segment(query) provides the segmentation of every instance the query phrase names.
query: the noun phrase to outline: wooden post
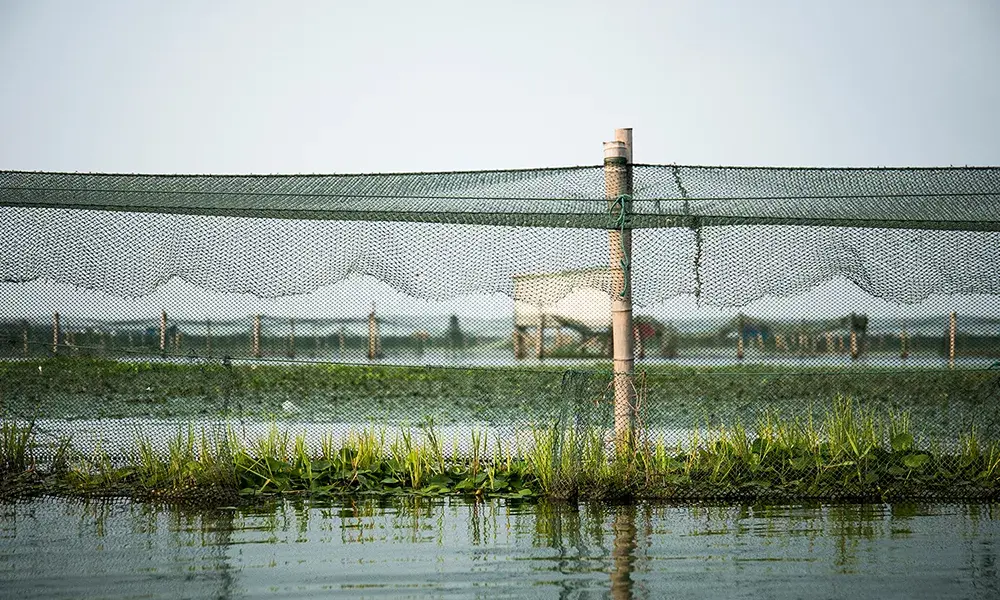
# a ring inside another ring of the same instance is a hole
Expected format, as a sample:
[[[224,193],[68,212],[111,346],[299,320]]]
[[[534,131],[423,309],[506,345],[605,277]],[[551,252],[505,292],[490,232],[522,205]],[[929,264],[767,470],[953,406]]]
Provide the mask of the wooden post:
[[[165,354],[166,350],[166,338],[167,318],[167,314],[164,309],[161,313],[160,328],[159,347],[161,354]]]
[[[640,331],[638,327],[633,327],[633,333],[634,341],[633,339],[635,355],[639,359],[645,359],[645,350],[644,341],[642,338]]]
[[[378,324],[375,313],[375,305],[373,302],[372,306],[372,310],[369,316],[368,325],[368,358],[372,360],[379,358],[381,353],[380,349],[379,330]]]
[[[291,359],[295,357],[295,319],[290,317],[290,324],[288,347],[288,355]]]
[[[739,316],[737,326],[737,360],[744,360],[744,342],[743,338],[744,326],[744,319],[742,313]]]
[[[206,320],[206,354],[211,357],[212,349],[212,341],[211,320]]]
[[[606,195],[612,215],[619,219],[619,229],[609,229],[613,363],[615,438],[619,449],[630,449],[634,441],[635,411],[634,360],[634,328],[631,297],[631,246],[632,234],[629,222],[632,205],[630,196],[632,192],[631,169],[632,145],[632,129],[616,129],[614,142],[604,142],[604,168]]]
[[[545,314],[540,309],[539,316],[539,321],[537,341],[537,359],[544,359],[544,332],[546,324]]]
[[[341,359],[344,357],[345,349],[345,331],[342,325],[338,333],[339,355]]]
[[[951,312],[949,320],[949,367],[953,369],[955,361],[956,346],[955,342],[957,323],[957,316],[956,312]]]
[[[523,327],[516,327],[513,334],[514,354],[516,359],[520,360],[526,358],[525,337],[527,335]]]
[[[257,314],[253,317],[252,340],[252,356],[255,358],[261,358],[262,354],[261,343],[261,314]]]
[[[857,339],[857,334],[856,330],[852,328],[850,334],[850,355],[852,360],[858,359],[859,355]]]
[[[58,312],[55,312],[53,316],[53,353],[56,354],[58,353],[59,341],[61,332],[60,331],[60,316]]]
[[[909,354],[907,346],[907,334],[905,329],[901,331],[900,338],[901,348],[900,359],[907,359]]]
[[[29,353],[29,325],[27,320],[22,320],[22,349],[23,355],[27,356]]]

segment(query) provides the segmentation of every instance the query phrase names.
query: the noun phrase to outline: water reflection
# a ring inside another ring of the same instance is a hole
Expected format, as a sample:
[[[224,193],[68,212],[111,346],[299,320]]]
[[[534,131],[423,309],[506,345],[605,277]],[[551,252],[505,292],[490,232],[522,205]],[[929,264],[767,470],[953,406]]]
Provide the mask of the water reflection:
[[[200,597],[231,598],[284,596],[489,597],[499,593],[520,597],[594,598],[715,597],[891,596],[992,598],[998,596],[997,547],[1000,535],[996,505],[833,505],[803,504],[779,506],[627,505],[527,503],[498,499],[474,502],[413,497],[405,498],[365,498],[323,503],[284,501],[258,507],[204,511],[113,501],[43,499],[0,505],[0,588],[13,597]]]
[[[637,532],[635,520],[635,506],[627,506],[620,508],[613,520],[614,541],[612,550],[613,568],[611,575],[611,595],[616,600],[633,598],[633,583],[632,576],[636,559],[636,540]]]

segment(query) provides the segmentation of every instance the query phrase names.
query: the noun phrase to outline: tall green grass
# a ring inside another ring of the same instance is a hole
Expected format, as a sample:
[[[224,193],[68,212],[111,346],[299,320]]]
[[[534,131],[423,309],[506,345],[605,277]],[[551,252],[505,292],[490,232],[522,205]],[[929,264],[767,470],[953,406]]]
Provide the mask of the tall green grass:
[[[974,428],[947,444],[925,444],[905,413],[877,413],[839,397],[824,414],[789,419],[768,411],[752,422],[696,428],[682,441],[653,438],[640,432],[634,448],[617,452],[604,427],[537,425],[520,447],[489,436],[486,431],[470,430],[467,445],[453,439],[450,451],[431,422],[394,431],[372,426],[350,432],[341,443],[327,434],[312,448],[303,434],[294,435],[273,423],[265,434],[247,443],[230,428],[221,433],[182,428],[161,446],[137,431],[133,451],[125,460],[113,460],[98,447],[87,456],[64,457],[45,472],[46,490],[72,494],[110,494],[184,500],[208,499],[229,502],[276,494],[322,496],[353,494],[480,495],[543,496],[562,498],[793,499],[1000,498],[1000,441],[983,439]],[[38,470],[31,456],[38,437],[32,426],[4,421],[0,427],[5,488],[11,488],[21,473]],[[22,489],[25,494],[39,491],[36,486]]]

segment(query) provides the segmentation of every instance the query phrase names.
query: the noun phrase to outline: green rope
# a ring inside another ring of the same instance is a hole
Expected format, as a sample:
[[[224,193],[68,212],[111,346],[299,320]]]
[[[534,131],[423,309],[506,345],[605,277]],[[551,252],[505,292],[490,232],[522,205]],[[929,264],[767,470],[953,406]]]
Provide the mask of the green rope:
[[[618,211],[615,227],[620,233],[620,248],[622,256],[620,260],[620,266],[623,272],[624,280],[624,285],[622,290],[619,295],[620,298],[626,298],[630,296],[631,292],[631,259],[625,245],[625,238],[624,234],[629,216],[626,209],[626,202],[632,199],[629,194],[622,194],[616,198],[612,207],[612,211],[617,209]]]

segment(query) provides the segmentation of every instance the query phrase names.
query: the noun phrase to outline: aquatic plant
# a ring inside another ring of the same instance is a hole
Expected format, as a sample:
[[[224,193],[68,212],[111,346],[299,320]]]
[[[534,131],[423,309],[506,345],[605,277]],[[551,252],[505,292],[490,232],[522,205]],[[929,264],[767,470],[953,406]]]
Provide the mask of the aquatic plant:
[[[39,473],[30,453],[38,442],[34,427],[5,420],[0,427],[4,465],[4,487],[23,494],[48,493],[119,495],[187,500],[203,498],[252,499],[272,495],[304,495],[315,496],[367,494],[548,496],[556,498],[803,499],[1000,498],[1000,441],[983,439],[974,427],[955,440],[922,444],[907,414],[874,412],[847,398],[837,398],[826,411],[787,419],[771,411],[763,411],[756,420],[696,428],[680,441],[640,434],[637,445],[626,452],[616,451],[609,430],[593,425],[538,424],[531,429],[529,438],[515,444],[491,440],[484,431],[470,430],[471,444],[454,443],[449,453],[433,423],[427,421],[415,427],[401,427],[390,440],[384,427],[370,426],[349,432],[339,443],[329,432],[312,448],[304,434],[293,436],[274,422],[261,437],[245,441],[230,427],[222,434],[182,427],[162,446],[137,431],[132,454],[112,459],[98,444],[86,455],[60,458],[62,466],[40,474],[46,485],[22,485],[24,472]]]
[[[24,424],[13,421],[4,420],[0,425],[0,475],[21,473],[28,469],[32,461],[30,453],[34,436],[34,421]]]

